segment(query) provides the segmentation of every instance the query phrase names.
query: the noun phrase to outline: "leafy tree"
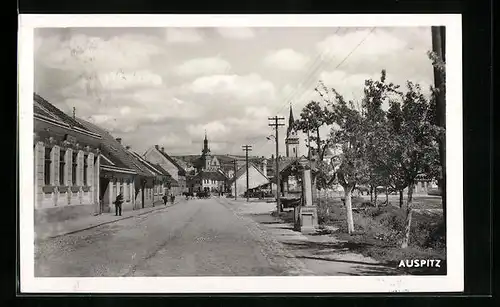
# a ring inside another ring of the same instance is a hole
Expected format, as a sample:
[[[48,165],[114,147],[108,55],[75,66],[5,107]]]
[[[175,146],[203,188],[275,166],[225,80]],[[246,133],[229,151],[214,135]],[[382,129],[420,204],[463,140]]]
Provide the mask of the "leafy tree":
[[[315,151],[319,161],[322,161],[326,150],[329,144],[328,140],[321,139],[320,134],[320,130],[322,126],[328,125],[332,123],[332,118],[331,113],[326,106],[321,107],[320,102],[315,101],[311,101],[303,108],[300,114],[300,119],[295,121],[295,127],[299,130],[303,131],[304,133],[311,134],[309,137],[310,141],[314,143],[316,147]],[[313,149],[311,148],[307,145],[309,149]]]
[[[407,247],[411,221],[413,190],[418,174],[428,174],[436,171],[436,167],[439,158],[437,139],[436,138],[440,130],[432,121],[432,111],[431,104],[422,93],[419,85],[408,81],[407,84],[407,91],[404,95],[402,102],[396,100],[392,101],[387,116],[391,135],[391,139],[384,149],[389,152],[390,161],[386,165],[391,168],[390,177],[392,184],[400,193],[400,207],[402,204],[402,192],[406,187],[408,190],[406,206],[406,229],[404,238],[402,243],[402,247]]]
[[[329,164],[324,162],[324,155],[330,144],[329,139],[322,139],[320,135],[320,129],[323,127],[332,123],[332,115],[326,106],[321,106],[321,103],[317,101],[311,101],[302,109],[299,119],[295,121],[295,127],[308,135],[308,143],[311,142],[315,145],[315,149],[308,144],[306,145],[308,149],[315,157],[311,173],[312,177],[313,191],[316,191],[326,187],[327,183],[332,179],[327,176],[327,171]],[[316,199],[316,192],[312,194]],[[315,155],[313,152],[314,149]]]
[[[348,229],[349,234],[354,231],[354,225],[352,209],[352,193],[355,188],[357,183],[362,179],[363,171],[366,167],[365,161],[365,144],[366,140],[364,124],[364,119],[361,113],[355,109],[352,100],[348,104],[343,97],[334,89],[329,90],[324,87],[323,91],[319,91],[320,95],[327,101],[329,106],[331,119],[333,123],[329,138],[330,144],[340,144],[342,152],[335,158],[336,165],[335,174],[338,183],[344,188],[344,196]],[[334,95],[334,99],[327,98],[331,91]]]
[[[388,101],[394,95],[399,96],[403,95],[399,90],[399,85],[386,82],[386,71],[382,69],[381,75],[379,80],[375,80],[369,79],[365,81],[364,93],[364,97],[362,101],[362,111],[366,121],[366,134],[367,138],[366,149],[366,174],[363,183],[370,186],[370,191],[371,201],[377,203],[377,187],[381,185],[388,186],[388,171],[383,162],[389,158],[386,155],[386,151],[379,150],[387,140],[386,112],[382,108],[383,103]],[[375,194],[375,200],[373,200],[373,191]],[[388,199],[387,191],[386,187],[386,199]]]

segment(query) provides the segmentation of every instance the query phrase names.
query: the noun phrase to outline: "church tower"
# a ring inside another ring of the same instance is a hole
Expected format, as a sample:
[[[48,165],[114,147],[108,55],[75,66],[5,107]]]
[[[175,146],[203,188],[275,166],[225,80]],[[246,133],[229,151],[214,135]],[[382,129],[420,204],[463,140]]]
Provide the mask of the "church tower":
[[[211,155],[210,150],[208,146],[208,140],[206,130],[205,133],[204,144],[203,146],[201,158],[201,169],[199,170],[208,170],[211,162]]]
[[[299,148],[299,140],[296,129],[291,105],[290,106],[290,111],[286,137],[285,141],[286,147],[286,157],[297,157],[299,156],[298,152]]]
[[[202,150],[202,155],[206,155],[210,153],[210,150],[208,146],[208,142],[206,130],[205,133],[204,146]]]

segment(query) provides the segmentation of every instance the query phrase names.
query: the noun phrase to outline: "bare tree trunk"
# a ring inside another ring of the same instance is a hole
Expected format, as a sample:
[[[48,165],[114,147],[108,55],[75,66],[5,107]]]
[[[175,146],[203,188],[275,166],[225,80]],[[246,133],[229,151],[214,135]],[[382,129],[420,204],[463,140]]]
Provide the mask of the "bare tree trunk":
[[[401,190],[403,189],[399,190],[399,207],[402,208],[403,206],[403,190]]]
[[[347,217],[348,233],[350,234],[355,231],[354,230],[353,214],[352,209],[352,203],[351,199],[352,195],[352,187],[348,186],[344,186],[345,196],[345,202]]]
[[[389,190],[387,186],[385,191],[386,201],[386,205],[389,205]]]
[[[377,194],[378,196],[377,186],[375,186],[374,191],[374,203],[376,207],[378,207],[377,202]]]
[[[374,186],[370,185],[370,191],[369,189],[370,193],[370,202],[374,203],[373,202],[373,187]]]
[[[412,199],[414,186],[413,183],[409,185],[408,190],[408,197],[406,206],[405,211],[406,209],[405,230],[405,231],[403,239],[401,246],[401,248],[407,248],[409,244],[410,234],[411,230],[412,214]]]

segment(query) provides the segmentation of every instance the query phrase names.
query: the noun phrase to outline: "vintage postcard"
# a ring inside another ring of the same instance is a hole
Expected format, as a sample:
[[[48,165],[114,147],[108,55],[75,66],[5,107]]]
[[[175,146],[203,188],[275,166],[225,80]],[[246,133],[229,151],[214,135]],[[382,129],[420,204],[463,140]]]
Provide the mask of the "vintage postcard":
[[[280,293],[461,292],[463,288],[463,259],[461,15],[21,15],[19,35],[20,279],[21,293]]]

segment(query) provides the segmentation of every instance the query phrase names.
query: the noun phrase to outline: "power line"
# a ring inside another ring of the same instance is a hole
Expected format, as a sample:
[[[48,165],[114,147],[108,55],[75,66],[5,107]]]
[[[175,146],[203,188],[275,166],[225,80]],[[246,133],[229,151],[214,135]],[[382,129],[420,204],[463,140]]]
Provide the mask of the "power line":
[[[372,28],[368,34],[348,53],[336,66],[333,70],[334,71],[338,69],[342,64],[346,62],[349,57],[359,48],[373,32],[376,28],[377,27],[372,27]],[[277,113],[281,112],[286,105],[286,103],[285,103]],[[259,146],[259,151],[265,144],[264,142],[260,148]],[[304,90],[301,94],[302,94],[306,91]]]
[[[312,65],[312,69],[306,77],[304,81],[298,84],[304,85],[302,86],[306,88],[311,81],[311,80],[314,76],[317,71],[321,66],[324,61],[322,58],[330,51],[326,50],[319,53],[318,54],[314,62],[317,63]],[[297,87],[294,91],[289,94],[284,100],[284,104],[285,106],[292,97],[299,91],[299,87]],[[336,32],[331,35],[335,35],[343,28],[338,28]],[[278,114],[282,109],[282,108],[277,112]],[[315,69],[314,66],[318,66]],[[328,62],[330,61],[325,61]]]
[[[363,44],[366,40],[373,32],[376,28],[377,27],[372,27],[372,28],[368,34],[349,52],[336,66],[333,70],[334,71],[336,70],[353,54],[361,44]],[[282,111],[285,104],[278,112],[278,113]],[[305,90],[300,94],[302,95],[305,91]]]

